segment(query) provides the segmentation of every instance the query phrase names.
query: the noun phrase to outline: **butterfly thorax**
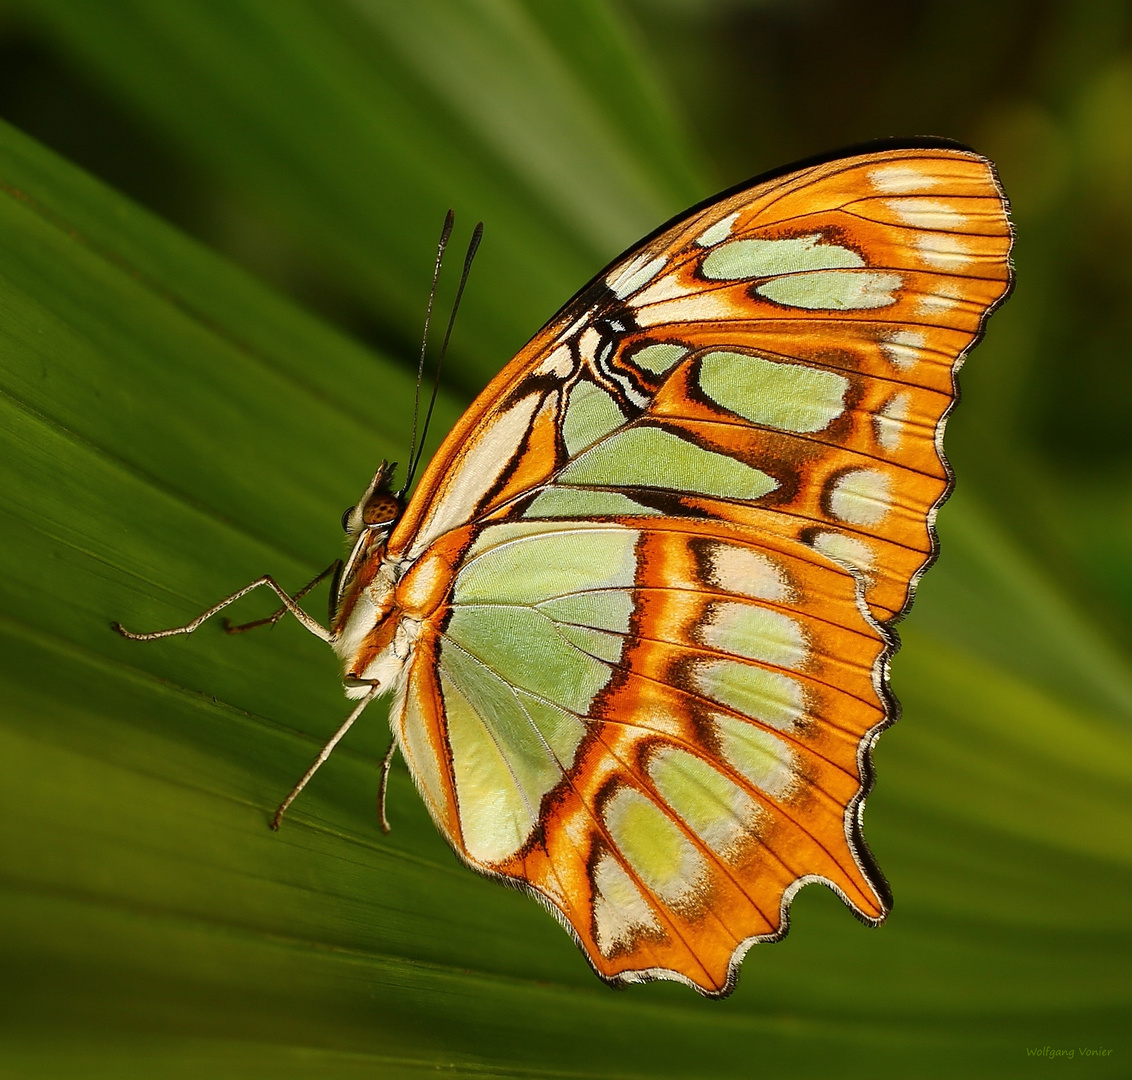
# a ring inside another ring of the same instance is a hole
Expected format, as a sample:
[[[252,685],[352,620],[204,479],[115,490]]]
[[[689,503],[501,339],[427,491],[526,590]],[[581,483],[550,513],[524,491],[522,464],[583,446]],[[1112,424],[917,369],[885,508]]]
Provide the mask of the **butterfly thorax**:
[[[343,676],[349,696],[363,697],[375,681],[384,689],[392,688],[401,677],[421,622],[398,601],[397,589],[407,567],[403,562],[389,557],[388,540],[404,510],[401,496],[390,491],[392,469],[384,461],[360,501],[343,514],[343,525],[353,545],[337,576],[332,597],[331,644],[343,663]]]

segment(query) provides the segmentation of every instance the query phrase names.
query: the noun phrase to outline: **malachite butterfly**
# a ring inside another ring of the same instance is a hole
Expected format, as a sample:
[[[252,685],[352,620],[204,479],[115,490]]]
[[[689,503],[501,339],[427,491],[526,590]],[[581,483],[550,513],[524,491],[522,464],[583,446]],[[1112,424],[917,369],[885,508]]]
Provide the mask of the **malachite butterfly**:
[[[934,519],[953,482],[940,445],[960,363],[1011,286],[1011,232],[1005,198],[990,161],[954,144],[924,140],[817,159],[730,190],[671,221],[613,262],[552,318],[477,398],[444,442],[406,505],[384,464],[344,522],[352,547],[334,575],[329,630],[264,577],[185,626],[140,638],[185,632],[258,585],[270,585],[293,615],[337,652],[355,709],[303,782],[370,701],[388,691],[394,739],[439,830],[469,867],[525,888],[560,918],[600,977],[613,983],[676,978],[713,997],[729,993],[748,947],[783,936],[791,900],[804,883],[823,881],[867,924],[882,922],[892,897],[862,838],[862,809],[872,782],[871,747],[897,711],[887,686],[894,622],[908,610],[917,580],[936,555]]]

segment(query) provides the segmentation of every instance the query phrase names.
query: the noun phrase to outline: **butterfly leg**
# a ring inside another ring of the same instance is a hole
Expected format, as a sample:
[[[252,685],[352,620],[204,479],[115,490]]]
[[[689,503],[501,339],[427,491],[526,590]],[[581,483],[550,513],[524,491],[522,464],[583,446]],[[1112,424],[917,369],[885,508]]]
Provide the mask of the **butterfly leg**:
[[[287,606],[282,606],[269,616],[261,619],[241,624],[234,624],[226,618],[222,621],[225,631],[230,634],[238,634],[266,625],[275,625],[288,611]],[[297,602],[337,569],[340,564],[340,560],[336,560],[293,595],[292,599]]]
[[[339,742],[365,709],[378,694],[381,688],[379,683],[373,682],[370,689],[351,712],[347,718],[322,749],[315,760],[278,808],[271,822],[271,828],[276,831],[280,826],[283,816],[299,794],[322,765],[329,757]]]
[[[383,832],[387,834],[392,830],[386,815],[386,799],[389,776],[397,746],[397,739],[393,736],[382,765],[378,796],[378,805],[380,825]]]
[[[295,600],[280,587],[270,575],[264,575],[216,604],[185,625],[168,629],[146,633],[136,633],[128,631],[117,622],[111,624],[113,629],[128,639],[144,641],[191,633],[208,619],[259,587],[267,585],[277,594],[286,609],[310,632],[324,641],[331,641],[331,631],[324,627],[298,605]]]

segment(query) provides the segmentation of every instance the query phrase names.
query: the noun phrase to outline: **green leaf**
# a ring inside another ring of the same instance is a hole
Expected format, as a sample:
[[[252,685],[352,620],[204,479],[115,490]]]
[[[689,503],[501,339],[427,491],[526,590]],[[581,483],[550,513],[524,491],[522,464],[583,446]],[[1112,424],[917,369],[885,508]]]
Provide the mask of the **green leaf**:
[[[472,283],[451,370],[464,388],[480,388],[543,322],[604,263],[670,215],[710,192],[615,18],[596,0],[574,6],[568,20],[551,5],[505,2],[468,5],[388,0],[313,5],[297,0],[196,0],[192,4],[154,5],[141,0],[95,0],[79,5],[49,0],[27,8],[112,89],[151,120],[170,141],[235,192],[238,200],[283,226],[340,286],[411,340],[418,335],[432,247],[446,208],[489,224],[478,271]]]
[[[670,983],[608,991],[546,911],[461,867],[436,834],[403,767],[393,771],[389,838],[378,832],[373,796],[388,729],[375,707],[315,779],[278,835],[266,829],[272,810],[346,712],[333,657],[293,622],[233,639],[209,623],[190,638],[136,645],[110,632],[111,619],[141,630],[179,623],[265,571],[296,588],[341,551],[337,521],[383,457],[404,458],[413,386],[404,368],[367,351],[10,128],[0,126],[0,755],[3,1062],[13,1074],[44,1076],[416,1076],[428,1070],[468,1076],[1031,1076],[1027,1048],[1097,1046],[1125,1051],[1132,935],[1132,747],[1127,660],[970,497],[943,512],[944,560],[928,577],[893,668],[906,716],[877,746],[878,786],[865,814],[868,837],[898,899],[883,929],[864,929],[826,889],[802,890],[787,941],[751,951],[736,995],[717,1004]],[[419,25],[392,7],[229,3],[38,5],[38,15],[145,107],[154,122],[303,234],[343,279],[355,274],[404,328],[419,322],[434,231],[450,195],[499,221],[496,253],[466,300],[473,378],[485,376],[614,250],[696,195],[693,169],[619,24],[598,5],[578,6],[588,37],[573,39],[554,4],[422,5]],[[548,96],[517,133],[497,130],[520,86]],[[576,173],[549,179],[524,155],[557,142]],[[442,398],[438,430],[454,422],[459,403]],[[271,609],[266,597],[237,609],[252,618]]]

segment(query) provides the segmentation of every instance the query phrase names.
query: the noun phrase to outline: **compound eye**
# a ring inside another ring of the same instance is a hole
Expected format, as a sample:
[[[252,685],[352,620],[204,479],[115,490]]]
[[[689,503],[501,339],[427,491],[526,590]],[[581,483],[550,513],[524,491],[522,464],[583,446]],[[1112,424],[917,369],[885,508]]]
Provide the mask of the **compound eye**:
[[[364,507],[362,516],[364,523],[368,526],[380,525],[392,522],[397,519],[401,511],[400,504],[395,496],[387,492],[373,494]]]
[[[342,528],[344,532],[349,532],[350,518],[354,511],[354,507],[350,506],[343,512],[342,519]]]

